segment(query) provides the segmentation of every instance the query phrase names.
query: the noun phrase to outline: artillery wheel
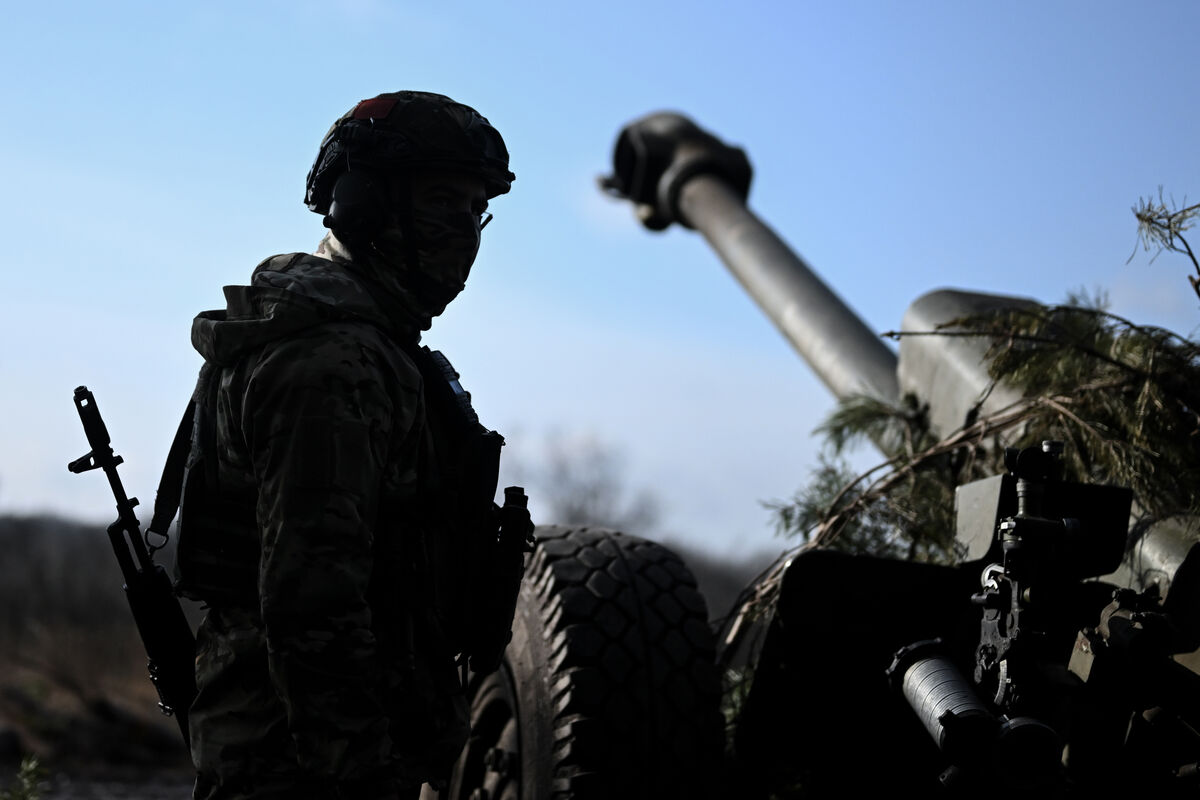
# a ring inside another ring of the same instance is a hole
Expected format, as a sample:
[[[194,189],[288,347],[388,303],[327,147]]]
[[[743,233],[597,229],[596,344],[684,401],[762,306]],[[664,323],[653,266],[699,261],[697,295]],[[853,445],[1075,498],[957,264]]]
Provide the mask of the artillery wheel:
[[[522,800],[693,797],[714,796],[723,752],[723,722],[718,709],[720,690],[706,605],[689,570],[675,553],[653,542],[609,530],[548,526],[537,529],[538,544],[530,559],[515,618],[513,638],[499,671],[471,680],[471,735],[444,796],[456,800]]]

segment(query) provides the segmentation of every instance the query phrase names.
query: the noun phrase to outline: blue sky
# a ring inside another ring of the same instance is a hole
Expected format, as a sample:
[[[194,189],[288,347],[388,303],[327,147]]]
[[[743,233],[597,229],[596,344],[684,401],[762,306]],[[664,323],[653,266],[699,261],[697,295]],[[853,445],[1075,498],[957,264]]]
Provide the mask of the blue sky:
[[[621,125],[654,110],[678,110],[748,154],[755,171],[749,203],[877,331],[897,328],[907,304],[926,291],[948,286],[1059,301],[1073,288],[1105,289],[1117,313],[1189,334],[1200,321],[1183,259],[1138,251],[1131,206],[1160,188],[1179,202],[1200,194],[1195,42],[1200,6],[1193,2],[611,2],[603,4],[383,2],[50,2],[6,5],[6,46],[0,55],[4,191],[0,204],[8,229],[0,337],[0,512],[50,511],[107,522],[112,505],[100,475],[72,476],[64,466],[86,449],[70,397],[79,383],[93,389],[121,454],[126,486],[147,503],[200,360],[187,341],[194,313],[222,305],[221,285],[245,282],[256,263],[274,253],[313,249],[324,231],[302,204],[305,174],[330,123],[359,99],[402,87],[440,91],[478,108],[503,132],[517,177],[511,194],[498,199],[469,288],[425,337],[455,362],[486,423],[506,433],[510,460],[532,465],[550,435],[601,441],[622,457],[628,485],[656,492],[664,513],[655,532],[722,554],[781,548],[761,501],[787,497],[805,481],[820,443],[811,430],[832,407],[831,398],[694,231],[651,233],[597,188]]]

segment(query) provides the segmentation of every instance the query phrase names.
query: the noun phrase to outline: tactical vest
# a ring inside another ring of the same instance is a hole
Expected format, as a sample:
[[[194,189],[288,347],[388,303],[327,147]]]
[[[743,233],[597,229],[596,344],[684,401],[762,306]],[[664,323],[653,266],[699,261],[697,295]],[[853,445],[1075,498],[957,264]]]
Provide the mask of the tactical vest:
[[[494,602],[487,592],[492,583],[488,576],[495,563],[493,558],[500,521],[494,500],[497,491],[500,454],[504,441],[500,434],[483,426],[471,404],[470,393],[461,387],[460,376],[442,353],[425,347],[408,351],[422,375],[426,406],[426,430],[434,445],[424,449],[437,463],[419,465],[419,473],[426,477],[419,489],[416,513],[420,521],[420,549],[415,567],[427,580],[426,608],[434,612],[440,632],[453,653],[470,652],[475,622],[488,616],[480,612]]]
[[[434,446],[423,446],[415,503],[381,503],[377,527],[387,526],[392,515],[402,516],[405,527],[417,529],[416,541],[403,543],[413,573],[421,579],[413,598],[424,607],[410,610],[431,615],[451,652],[468,652],[473,618],[492,601],[479,593],[493,582],[486,580],[499,524],[495,501],[502,435],[482,426],[455,369],[442,353],[423,346],[404,349],[422,375],[426,412],[426,436]],[[257,497],[252,488],[224,486],[217,471],[216,424],[217,372],[206,364],[175,438],[161,479],[151,531],[166,533],[177,510],[180,516],[175,567],[175,589],[179,595],[214,606],[256,607],[260,541],[256,515]]]

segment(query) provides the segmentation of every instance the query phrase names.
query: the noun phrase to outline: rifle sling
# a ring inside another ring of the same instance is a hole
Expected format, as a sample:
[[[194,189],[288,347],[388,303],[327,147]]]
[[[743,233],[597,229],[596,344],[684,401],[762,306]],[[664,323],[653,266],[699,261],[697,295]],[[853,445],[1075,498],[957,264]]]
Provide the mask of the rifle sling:
[[[193,397],[188,404],[181,420],[167,457],[156,495],[153,516],[147,530],[166,537],[180,504],[183,487],[183,478],[188,457],[191,449],[196,401]]]

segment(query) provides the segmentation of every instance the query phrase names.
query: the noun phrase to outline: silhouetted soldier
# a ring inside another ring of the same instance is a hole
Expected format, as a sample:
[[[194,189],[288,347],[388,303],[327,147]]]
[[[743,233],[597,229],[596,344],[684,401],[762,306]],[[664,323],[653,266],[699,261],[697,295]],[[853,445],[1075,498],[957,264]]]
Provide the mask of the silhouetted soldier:
[[[463,288],[488,220],[488,200],[511,189],[507,150],[499,133],[475,110],[436,93],[401,91],[361,101],[331,127],[308,177],[306,203],[330,229],[315,253],[278,254],[257,265],[249,286],[226,286],[227,309],[199,314],[191,338],[204,360],[194,397],[196,412],[181,509],[177,588],[210,607],[197,635],[197,697],[190,711],[192,754],[198,774],[194,798],[415,798],[421,784],[446,778],[467,736],[466,702],[455,659],[471,654],[471,593],[486,559],[475,546],[480,531],[496,532],[495,492],[501,436],[481,426],[448,361],[419,344],[420,335]]]

